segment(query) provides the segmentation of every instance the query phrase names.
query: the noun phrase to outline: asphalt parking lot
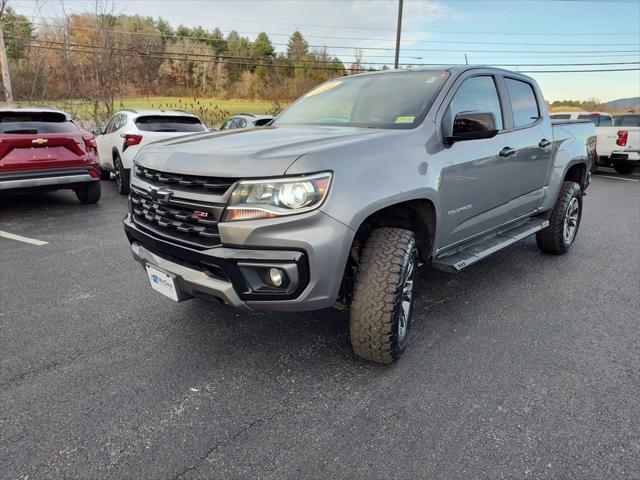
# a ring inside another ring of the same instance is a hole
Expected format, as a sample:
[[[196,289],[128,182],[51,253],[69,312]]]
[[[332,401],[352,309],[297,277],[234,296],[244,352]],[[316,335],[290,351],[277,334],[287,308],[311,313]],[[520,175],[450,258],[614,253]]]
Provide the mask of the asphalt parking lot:
[[[151,290],[141,267],[132,260],[120,222],[126,211],[126,198],[116,195],[114,182],[103,182],[103,198],[98,205],[81,206],[70,192],[0,198],[0,231],[48,242],[42,246],[0,237],[0,437],[1,477],[9,479],[64,478],[138,478],[171,479],[206,478],[594,478],[640,478],[640,288],[640,176],[596,175],[587,194],[579,237],[569,254],[560,258],[541,254],[532,237],[455,276],[424,268],[421,273],[412,340],[406,355],[392,368],[359,361],[351,354],[346,313],[332,310],[311,313],[246,315],[195,299],[178,305]]]

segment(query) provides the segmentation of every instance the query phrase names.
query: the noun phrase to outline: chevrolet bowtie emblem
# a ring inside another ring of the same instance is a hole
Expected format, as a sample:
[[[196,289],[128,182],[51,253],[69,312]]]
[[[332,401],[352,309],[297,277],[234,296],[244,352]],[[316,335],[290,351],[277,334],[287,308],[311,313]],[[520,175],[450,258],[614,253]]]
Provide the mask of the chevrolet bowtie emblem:
[[[37,138],[32,140],[32,143],[35,144],[41,145],[47,143],[48,141],[48,139],[42,138]]]
[[[168,202],[173,192],[172,192],[161,187],[160,188],[156,187],[150,187],[147,191],[148,195],[152,200],[157,201],[161,203],[165,203]]]

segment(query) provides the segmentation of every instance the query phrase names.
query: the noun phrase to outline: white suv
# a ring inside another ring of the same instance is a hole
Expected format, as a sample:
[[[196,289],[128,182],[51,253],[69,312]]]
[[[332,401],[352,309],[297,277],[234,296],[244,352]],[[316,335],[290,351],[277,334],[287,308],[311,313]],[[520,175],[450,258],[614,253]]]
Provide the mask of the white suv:
[[[111,117],[104,130],[97,128],[93,130],[96,140],[102,180],[110,179],[110,172],[115,173],[119,193],[125,195],[129,193],[130,175],[134,157],[142,146],[149,143],[171,137],[208,131],[198,117],[187,112],[178,110],[140,110],[124,109],[117,112]]]

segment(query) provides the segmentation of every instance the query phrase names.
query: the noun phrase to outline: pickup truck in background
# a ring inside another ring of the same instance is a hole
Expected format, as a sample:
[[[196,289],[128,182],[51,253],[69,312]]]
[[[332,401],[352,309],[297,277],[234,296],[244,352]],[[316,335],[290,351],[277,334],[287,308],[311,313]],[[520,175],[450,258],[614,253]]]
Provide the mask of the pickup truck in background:
[[[604,112],[595,112],[580,111],[576,112],[554,112],[549,115],[552,120],[589,120],[593,122],[596,127],[605,127],[613,125],[613,118],[611,114]]]
[[[636,166],[640,165],[640,114],[634,114],[631,113],[619,115],[614,117],[614,127],[603,127],[597,129],[597,138],[598,164],[602,166],[612,166],[619,174],[629,174]]]
[[[64,189],[72,189],[81,203],[89,204],[99,202],[101,191],[94,135],[79,128],[67,113],[55,109],[42,107],[31,108],[5,107],[0,109],[0,193],[8,192],[49,191]]]
[[[372,72],[328,81],[307,93],[264,128],[205,133],[146,145],[136,156],[131,176],[130,211],[123,224],[135,259],[142,264],[152,288],[178,302],[194,297],[220,301],[246,311],[308,311],[334,306],[349,309],[351,342],[354,352],[362,358],[386,364],[396,361],[405,350],[409,340],[418,266],[423,263],[448,272],[457,272],[533,233],[542,252],[558,255],[566,253],[575,241],[581,221],[584,191],[589,186],[591,162],[595,160],[595,126],[591,121],[550,120],[542,93],[532,78],[503,69],[465,66],[435,69]]]

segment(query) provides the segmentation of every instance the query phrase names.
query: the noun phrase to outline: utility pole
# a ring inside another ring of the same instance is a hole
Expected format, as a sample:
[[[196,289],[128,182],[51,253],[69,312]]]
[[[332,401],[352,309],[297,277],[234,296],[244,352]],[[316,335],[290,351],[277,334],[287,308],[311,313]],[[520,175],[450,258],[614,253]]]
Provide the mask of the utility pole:
[[[401,31],[402,17],[403,7],[403,0],[399,0],[397,27],[396,43],[394,68],[397,69],[399,68],[399,58],[400,51]]]
[[[2,8],[0,11],[0,66],[6,101],[9,106],[14,104],[9,68],[6,52],[6,48],[4,40],[4,35],[2,21],[2,15],[7,0],[2,0]]]

